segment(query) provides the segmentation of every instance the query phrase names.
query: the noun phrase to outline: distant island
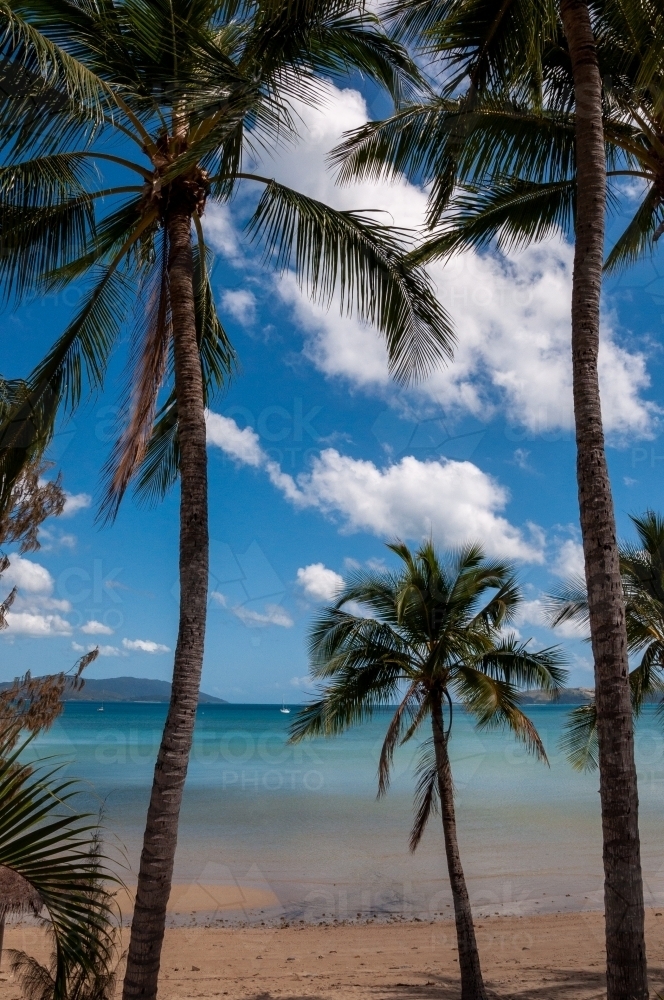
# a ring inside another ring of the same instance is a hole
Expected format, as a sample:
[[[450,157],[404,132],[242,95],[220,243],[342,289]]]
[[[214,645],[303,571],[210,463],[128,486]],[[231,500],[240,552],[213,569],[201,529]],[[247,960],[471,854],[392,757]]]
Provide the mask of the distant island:
[[[63,701],[105,702],[138,702],[169,703],[171,694],[171,683],[160,680],[126,676],[102,679],[86,679],[81,691],[66,691]],[[225,700],[200,692],[199,697],[199,704],[228,704]],[[0,683],[0,690],[8,688],[10,683]]]
[[[594,696],[594,689],[590,688],[580,688],[564,688],[556,699],[553,699],[549,692],[535,689],[526,691],[521,694],[520,703],[526,705],[545,704],[554,702],[558,704],[586,704],[593,700]]]

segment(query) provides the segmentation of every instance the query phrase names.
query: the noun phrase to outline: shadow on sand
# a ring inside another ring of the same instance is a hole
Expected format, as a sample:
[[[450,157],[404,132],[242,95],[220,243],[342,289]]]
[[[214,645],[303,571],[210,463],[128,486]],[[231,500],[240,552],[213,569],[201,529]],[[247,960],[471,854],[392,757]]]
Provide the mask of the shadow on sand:
[[[503,984],[485,977],[488,996],[493,1000],[603,1000],[606,996],[604,971],[582,971],[525,969],[523,986],[517,983]],[[460,987],[458,977],[430,974],[426,982],[417,984],[409,983],[382,984],[374,987],[362,985],[360,992],[373,996],[376,1000],[460,1000]],[[651,999],[663,998],[664,968],[651,968],[650,973]],[[315,993],[294,993],[279,996],[278,1000],[327,1000],[327,996]],[[276,1000],[269,991],[254,994],[249,1000]]]

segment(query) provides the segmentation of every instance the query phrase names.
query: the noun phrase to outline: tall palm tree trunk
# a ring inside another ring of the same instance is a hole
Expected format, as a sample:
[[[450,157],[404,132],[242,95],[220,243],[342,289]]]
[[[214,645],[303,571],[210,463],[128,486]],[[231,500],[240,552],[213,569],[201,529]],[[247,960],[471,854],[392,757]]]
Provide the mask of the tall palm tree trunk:
[[[573,386],[577,449],[577,479],[595,673],[605,885],[605,911],[608,1000],[644,1000],[648,996],[642,880],[638,823],[638,801],[629,684],[626,630],[613,504],[604,446],[597,365],[606,196],[605,156],[602,120],[602,86],[587,0],[561,0],[561,16],[570,51],[575,88],[577,181],[576,237],[572,297],[572,334]]]
[[[167,224],[169,243],[169,278],[174,340],[175,381],[181,461],[180,542],[180,622],[174,664],[171,700],[156,764],[144,838],[122,1000],[155,1000],[162,944],[176,848],[179,815],[194,729],[204,648],[208,579],[208,518],[206,442],[203,387],[195,322],[190,209],[186,207],[172,209]]]
[[[469,897],[461,862],[457,840],[453,782],[443,721],[441,700],[434,700],[432,711],[432,724],[438,779],[445,847],[449,876],[453,897],[458,947],[462,993],[461,1000],[486,1000],[486,993],[483,981]]]

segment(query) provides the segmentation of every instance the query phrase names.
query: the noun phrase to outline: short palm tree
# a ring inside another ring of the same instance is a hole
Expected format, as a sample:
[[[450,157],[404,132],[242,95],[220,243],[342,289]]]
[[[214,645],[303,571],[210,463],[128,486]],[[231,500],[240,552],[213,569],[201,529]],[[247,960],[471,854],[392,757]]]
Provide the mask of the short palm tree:
[[[139,495],[155,499],[180,479],[180,615],[170,707],[157,760],[141,860],[123,996],[155,998],[182,796],[194,726],[204,648],[208,578],[208,508],[205,407],[234,370],[235,354],[218,317],[212,293],[202,218],[208,201],[228,202],[242,184],[263,191],[248,227],[249,237],[264,247],[266,263],[279,269],[291,267],[316,299],[328,302],[338,289],[344,312],[354,311],[384,334],[393,373],[401,379],[420,374],[451,351],[451,330],[423,272],[405,262],[403,238],[366,214],[336,211],[250,169],[261,149],[298,138],[294,100],[319,101],[321,76],[359,70],[388,88],[396,100],[419,78],[404,50],[385,35],[359,0],[155,0],[147,5],[128,0],[4,0],[0,5],[4,61],[0,63],[0,134],[6,151],[0,173],[0,226],[3,242],[0,275],[8,295],[59,288],[73,281],[88,283],[78,314],[29,378],[6,391],[12,403],[0,429],[0,468],[16,469],[15,454],[39,454],[50,437],[58,409],[75,407],[86,384],[97,389],[131,309],[138,315],[129,356],[131,372],[122,409],[127,418],[108,466],[103,510],[112,518],[129,484],[137,479]]]
[[[427,718],[433,735],[423,743],[415,801],[415,819],[410,838],[411,851],[416,849],[432,811],[440,805],[447,863],[454,904],[463,1000],[486,1000],[469,898],[458,847],[449,747],[455,701],[473,717],[480,729],[507,728],[539,758],[546,761],[546,753],[534,726],[519,706],[518,687],[536,687],[556,693],[566,677],[558,650],[531,651],[504,631],[515,616],[521,597],[510,565],[488,561],[478,545],[468,545],[443,560],[429,541],[414,552],[401,543],[388,546],[402,562],[397,572],[357,572],[338,595],[334,604],[322,610],[312,626],[309,642],[312,678],[324,685],[321,698],[304,707],[292,724],[291,739],[337,734],[372,715],[376,710],[398,704],[387,731],[379,762],[379,796],[387,791],[395,747],[413,738]],[[349,601],[366,608],[366,617],[350,610]]]
[[[642,545],[621,544],[620,551],[622,581],[625,604],[629,652],[641,660],[629,673],[633,716],[638,719],[644,704],[664,695],[664,517],[649,509],[641,516],[631,516]],[[576,770],[595,770],[598,764],[597,717],[595,700],[571,711],[561,744]],[[552,627],[571,621],[585,629],[588,624],[588,604],[585,580],[569,580],[548,602],[548,619]]]
[[[664,25],[659,4],[650,0],[558,0],[546,4],[517,0],[392,0],[386,7],[386,15],[400,35],[420,45],[436,63],[444,83],[441,93],[426,103],[400,109],[388,122],[372,124],[354,134],[339,152],[345,176],[374,176],[402,170],[431,185],[427,236],[413,259],[422,262],[466,248],[484,246],[495,238],[502,247],[528,244],[561,226],[575,233],[575,252],[572,283],[571,348],[580,523],[589,596],[589,617],[596,676],[600,785],[604,847],[608,1000],[648,1000],[636,769],[634,763],[625,617],[621,596],[618,544],[603,430],[598,377],[599,326],[607,192],[607,153],[610,174],[634,175],[644,182],[645,194],[637,214],[614,247],[607,263],[617,267],[650,248],[660,232],[662,195],[661,80]]]

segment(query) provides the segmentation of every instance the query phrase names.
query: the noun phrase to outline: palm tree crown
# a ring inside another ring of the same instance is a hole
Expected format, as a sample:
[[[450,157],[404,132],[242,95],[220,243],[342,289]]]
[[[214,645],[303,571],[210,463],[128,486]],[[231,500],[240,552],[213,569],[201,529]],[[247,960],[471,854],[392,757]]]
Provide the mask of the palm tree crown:
[[[319,100],[318,76],[358,69],[388,88],[397,101],[417,83],[418,75],[404,50],[386,36],[357,0],[181,0],[138,5],[128,0],[3,3],[0,134],[6,150],[0,172],[0,224],[3,242],[0,276],[7,297],[56,289],[73,281],[87,283],[85,295],[74,319],[26,382],[4,384],[0,432],[0,465],[13,470],[17,455],[45,448],[59,405],[76,406],[85,384],[98,388],[122,328],[134,309],[137,315],[123,415],[130,414],[108,467],[107,509],[112,515],[133,476],[143,464],[138,490],[148,498],[160,495],[175,481],[178,469],[178,405],[173,391],[158,405],[159,388],[173,380],[171,285],[169,281],[169,215],[184,208],[194,226],[194,300],[206,404],[234,370],[235,355],[218,316],[210,284],[210,260],[201,222],[207,200],[228,201],[244,183],[264,191],[248,226],[248,237],[263,247],[266,261],[280,269],[292,267],[314,297],[327,302],[336,288],[342,291],[342,308],[375,323],[386,338],[392,369],[399,378],[421,375],[452,350],[451,328],[423,273],[403,262],[404,236],[360,212],[338,212],[246,167],[265,149],[298,137],[293,100]]]
[[[443,561],[429,541],[413,553],[403,543],[388,546],[404,564],[397,572],[355,574],[341,592],[333,605],[323,610],[312,627],[310,641],[311,675],[325,684],[323,697],[305,707],[292,724],[292,739],[335,734],[371,715],[377,709],[398,703],[384,742],[379,765],[379,794],[386,792],[395,746],[412,738],[429,715],[446,711],[445,738],[450,739],[455,701],[471,714],[480,728],[507,727],[542,760],[547,756],[533,724],[519,707],[518,688],[525,686],[556,692],[564,682],[561,654],[555,648],[533,651],[503,630],[513,621],[521,598],[510,566],[485,559],[480,546],[470,544]],[[418,788],[418,803],[410,848],[416,848],[436,798],[436,772],[426,751]],[[350,601],[366,610],[366,616],[359,616],[348,608]]]
[[[395,4],[392,15],[401,31],[411,38],[424,29],[425,49],[434,56],[444,56],[457,70],[446,74],[444,88],[426,100],[402,107],[384,121],[372,122],[351,134],[335,153],[344,180],[402,172],[430,186],[428,225],[434,229],[414,255],[420,263],[472,246],[481,250],[493,244],[507,251],[573,228],[576,212],[576,167],[574,90],[570,57],[560,19],[510,3],[498,14],[489,8],[481,15],[472,1],[452,4]],[[653,251],[664,229],[664,148],[661,137],[664,123],[662,40],[662,22],[655,4],[607,2],[592,8],[598,59],[603,81],[603,123],[609,183],[613,185],[608,202],[609,211],[623,204],[618,185],[628,179],[643,184],[633,216],[608,253],[605,269],[616,270]],[[454,93],[462,79],[471,83],[461,95]]]

